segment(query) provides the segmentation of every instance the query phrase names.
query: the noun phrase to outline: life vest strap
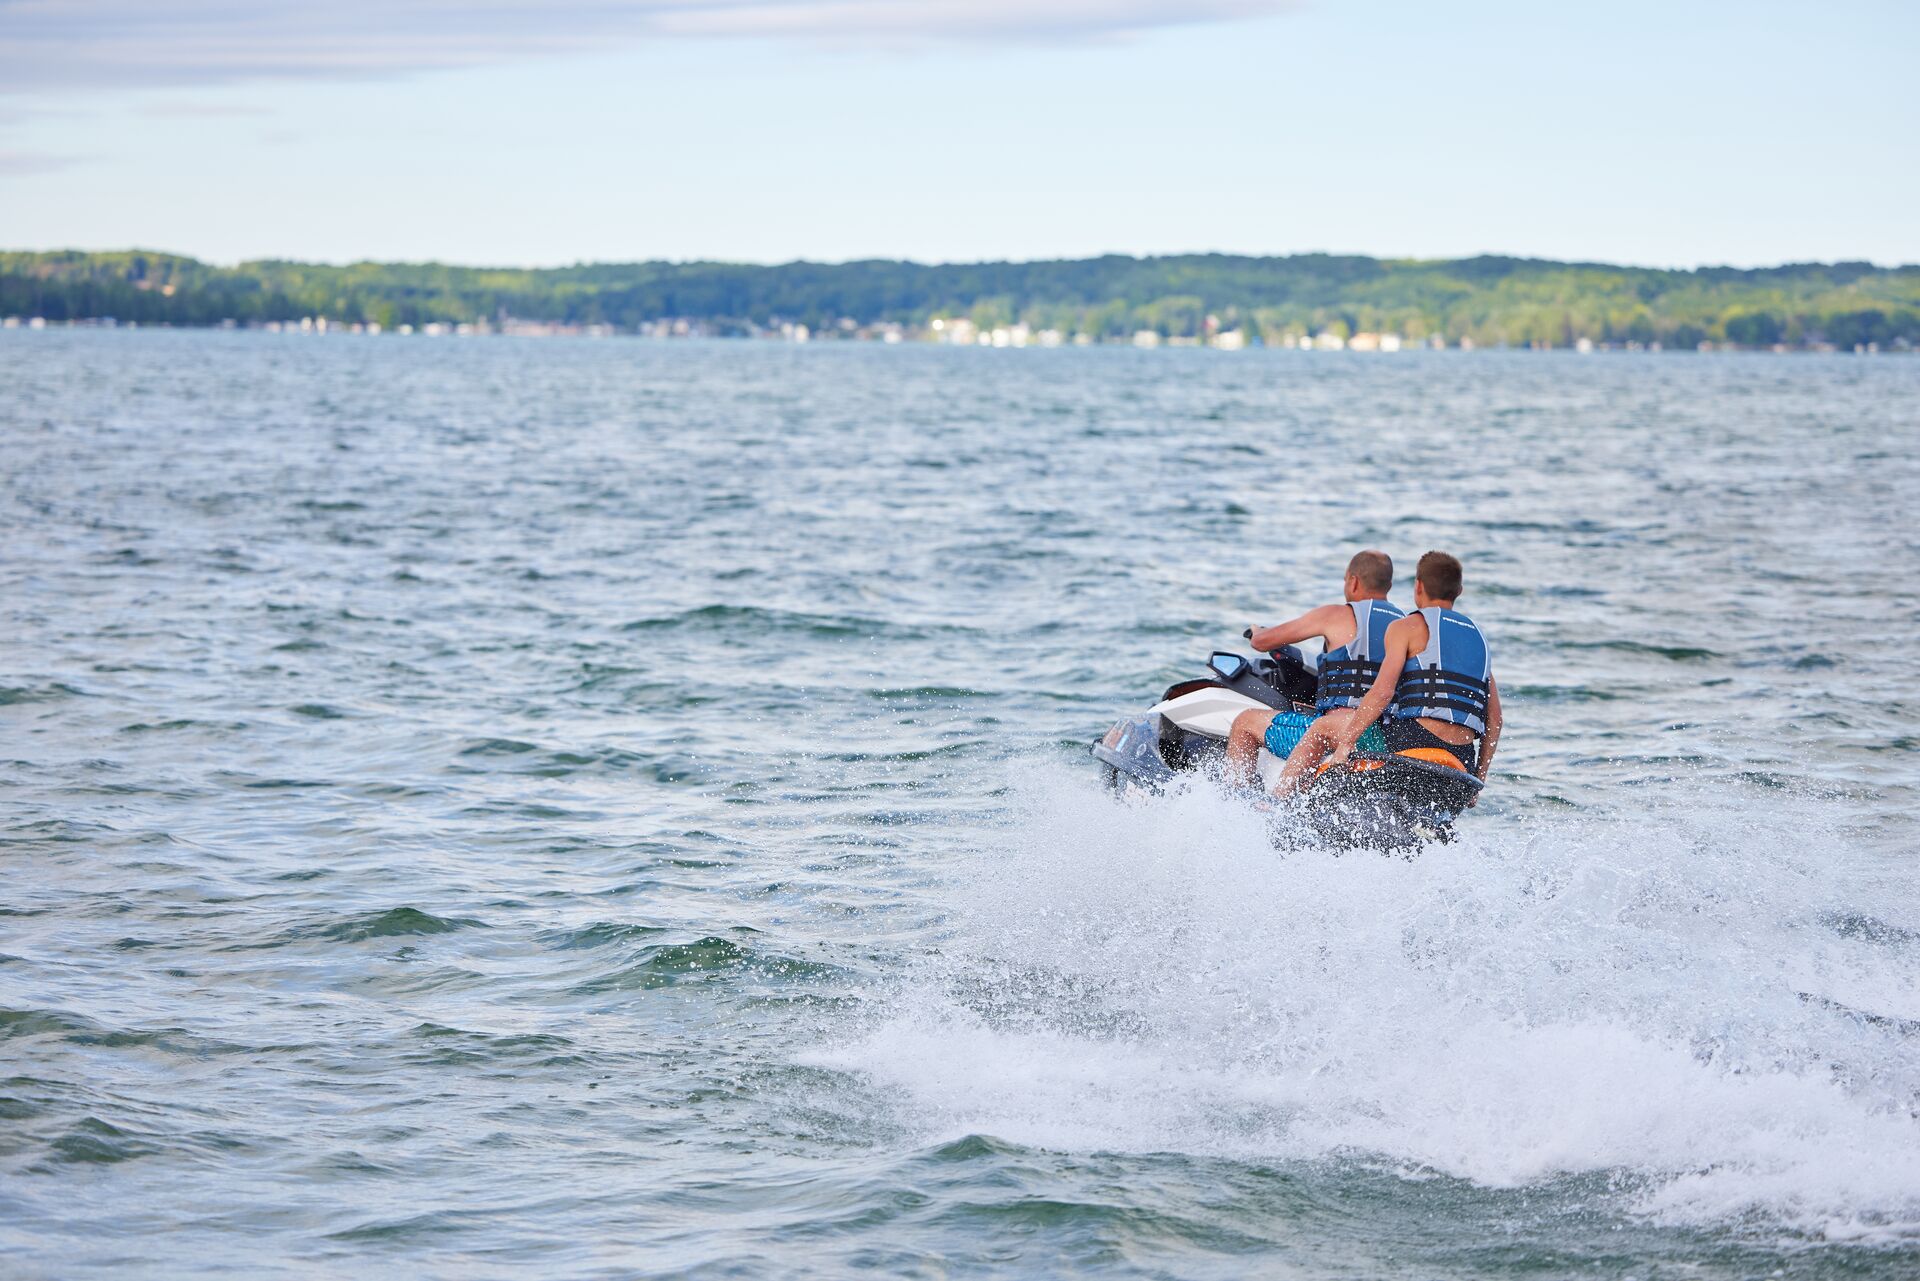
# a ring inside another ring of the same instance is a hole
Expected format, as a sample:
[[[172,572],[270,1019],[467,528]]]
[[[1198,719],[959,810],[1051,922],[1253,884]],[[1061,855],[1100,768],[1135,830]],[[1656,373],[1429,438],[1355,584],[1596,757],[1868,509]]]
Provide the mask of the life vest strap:
[[[1319,699],[1364,697],[1381,670],[1381,662],[1364,659],[1341,659],[1324,663],[1320,669]]]
[[[1403,675],[1398,688],[1402,690],[1431,688],[1445,692],[1444,686],[1452,685],[1468,692],[1485,696],[1490,688],[1487,681],[1459,672],[1434,668],[1426,668],[1415,671],[1408,671]]]
[[[1418,716],[1431,711],[1455,711],[1483,720],[1489,707],[1488,683],[1467,674],[1437,669],[1424,669],[1404,674],[1396,690],[1393,704],[1394,714]]]

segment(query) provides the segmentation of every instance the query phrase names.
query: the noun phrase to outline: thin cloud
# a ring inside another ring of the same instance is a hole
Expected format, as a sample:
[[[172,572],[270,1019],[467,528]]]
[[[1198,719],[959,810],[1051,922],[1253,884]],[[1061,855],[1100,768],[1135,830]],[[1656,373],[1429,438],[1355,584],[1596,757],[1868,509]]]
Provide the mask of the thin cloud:
[[[1269,15],[1292,6],[1280,0],[1190,0],[1185,4],[1162,0],[922,0],[741,0],[737,2],[664,6],[654,23],[659,31],[677,35],[800,38],[840,41],[899,41],[1082,42],[1133,34],[1159,27],[1237,20]]]
[[[192,101],[161,101],[142,108],[143,114],[159,117],[190,118],[257,117],[273,114],[268,108],[255,105],[235,103],[215,103]]]
[[[300,5],[238,0],[0,0],[0,95],[84,90],[207,86],[256,79],[377,77],[589,51],[648,38],[763,38],[896,46],[950,43],[1095,43],[1163,27],[1254,19],[1295,7],[1297,0],[587,0],[353,0]]]
[[[44,174],[68,168],[83,161],[84,157],[29,150],[10,150],[0,149],[0,175],[13,176],[24,176]]]
[[[0,102],[0,129],[24,125],[34,121],[49,119],[67,119],[84,118],[92,114],[89,110],[70,107],[57,108],[38,104],[30,107]],[[0,93],[5,93],[4,88],[0,88]],[[0,0],[0,5],[4,5],[4,0]]]

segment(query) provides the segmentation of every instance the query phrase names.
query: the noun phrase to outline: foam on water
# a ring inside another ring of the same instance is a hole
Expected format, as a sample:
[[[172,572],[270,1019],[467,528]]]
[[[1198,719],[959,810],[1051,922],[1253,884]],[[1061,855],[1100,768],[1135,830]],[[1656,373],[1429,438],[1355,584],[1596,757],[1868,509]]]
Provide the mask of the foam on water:
[[[946,878],[952,914],[941,951],[915,973],[864,1040],[825,1055],[830,1064],[871,1074],[929,1134],[981,1133],[1041,1147],[1126,1152],[1172,1151],[1267,1160],[1361,1160],[1503,1189],[1600,1174],[1609,1206],[1662,1223],[1743,1225],[1834,1239],[1920,1234],[1920,1059],[1912,1019],[1920,1015],[1920,901],[1890,868],[1850,856],[1833,804],[1789,793],[1677,783],[1634,791],[1630,810],[1608,818],[1470,816],[1458,842],[1412,859],[1273,850],[1260,818],[1201,786],[1161,800],[1117,804],[1078,772],[1020,770],[1008,821]]]

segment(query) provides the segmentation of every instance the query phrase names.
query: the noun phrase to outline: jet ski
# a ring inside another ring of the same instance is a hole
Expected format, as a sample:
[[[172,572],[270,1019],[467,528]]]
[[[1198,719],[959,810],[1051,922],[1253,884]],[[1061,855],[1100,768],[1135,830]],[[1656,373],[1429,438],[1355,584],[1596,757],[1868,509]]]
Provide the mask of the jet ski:
[[[1280,650],[1252,657],[1218,650],[1207,661],[1205,676],[1171,685],[1148,712],[1120,720],[1091,749],[1115,792],[1160,791],[1184,777],[1220,772],[1232,721],[1248,708],[1278,712],[1297,738],[1313,720],[1318,677],[1293,645]],[[1484,785],[1445,750],[1417,748],[1403,751],[1354,751],[1341,767],[1326,767],[1295,802],[1275,806],[1275,837],[1283,842],[1404,851],[1452,839],[1454,819],[1479,793]],[[1264,790],[1272,790],[1284,762],[1261,746],[1257,768]]]

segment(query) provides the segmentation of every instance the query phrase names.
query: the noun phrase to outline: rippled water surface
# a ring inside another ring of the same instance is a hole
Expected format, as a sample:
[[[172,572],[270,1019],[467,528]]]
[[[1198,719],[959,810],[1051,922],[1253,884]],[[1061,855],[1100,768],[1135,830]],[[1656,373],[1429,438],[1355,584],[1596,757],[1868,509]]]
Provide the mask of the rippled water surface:
[[[0,1272],[8,1276],[788,1276],[1845,1277],[1920,1273],[1920,660],[1917,359],[963,350],[15,331],[0,338]],[[1102,795],[1085,744],[1243,628],[1332,598],[1345,557],[1371,544],[1410,564],[1431,546],[1458,552],[1507,697],[1508,731],[1487,801],[1418,859],[1274,851],[1258,818],[1206,788],[1126,805]]]

